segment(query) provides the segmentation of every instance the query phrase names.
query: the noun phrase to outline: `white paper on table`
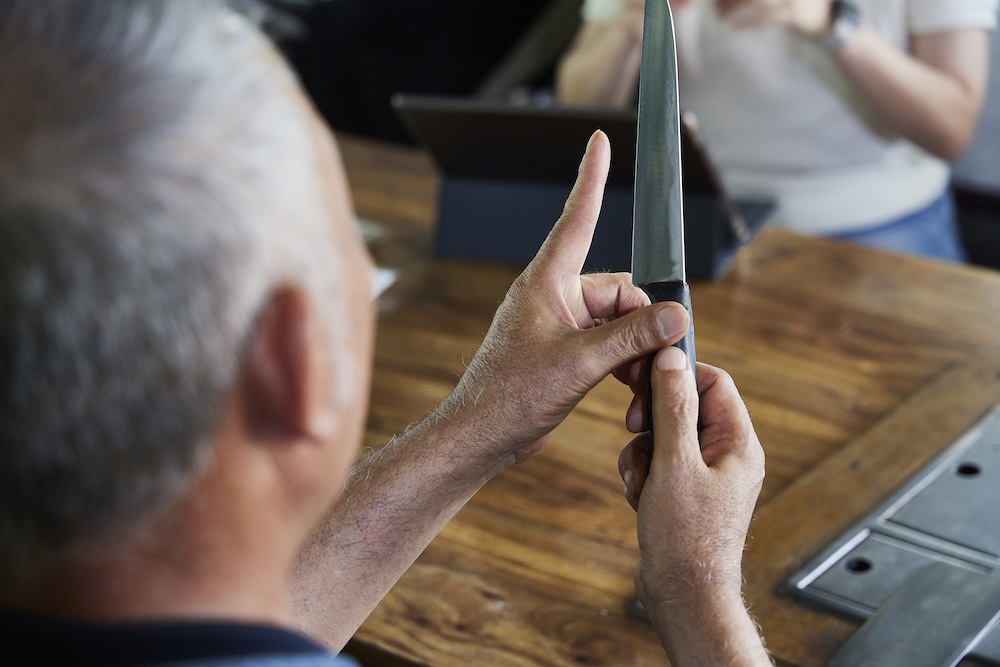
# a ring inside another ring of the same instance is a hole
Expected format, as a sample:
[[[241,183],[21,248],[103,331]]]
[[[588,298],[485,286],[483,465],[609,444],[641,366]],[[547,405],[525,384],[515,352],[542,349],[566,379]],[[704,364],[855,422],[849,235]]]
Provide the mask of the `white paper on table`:
[[[375,267],[372,278],[372,296],[373,300],[378,298],[390,287],[396,282],[397,276],[396,270],[384,267]]]

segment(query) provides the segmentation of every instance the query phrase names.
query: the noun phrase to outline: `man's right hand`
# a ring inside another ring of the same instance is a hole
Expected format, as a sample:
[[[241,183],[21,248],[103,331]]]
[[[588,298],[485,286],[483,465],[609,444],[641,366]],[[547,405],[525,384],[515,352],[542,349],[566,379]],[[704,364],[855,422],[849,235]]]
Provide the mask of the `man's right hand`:
[[[764,477],[764,454],[741,398],[728,373],[700,363],[697,392],[685,354],[673,346],[657,353],[651,369],[655,447],[648,432],[638,435],[622,452],[619,463],[629,502],[637,509],[640,559],[636,572],[637,591],[674,665],[726,664],[731,665],[771,665],[742,599],[742,558],[747,532]]]
[[[434,421],[465,431],[459,439],[466,442],[460,453],[474,457],[476,463],[463,469],[477,477],[494,475],[504,467],[530,459],[543,447],[551,432],[560,424],[586,394],[616,368],[623,368],[682,338],[689,326],[688,314],[680,304],[667,302],[650,305],[648,296],[624,273],[582,273],[599,216],[611,157],[610,143],[604,133],[595,131],[580,167],[578,178],[564,210],[536,257],[516,280],[498,309],[487,335],[452,394],[436,408]]]

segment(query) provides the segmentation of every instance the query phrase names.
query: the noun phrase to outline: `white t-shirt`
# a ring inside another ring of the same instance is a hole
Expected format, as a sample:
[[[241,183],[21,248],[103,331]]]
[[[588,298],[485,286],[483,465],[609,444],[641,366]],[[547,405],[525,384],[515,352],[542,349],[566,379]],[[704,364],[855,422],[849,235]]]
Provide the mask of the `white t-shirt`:
[[[948,165],[895,134],[884,124],[830,55],[814,42],[775,24],[752,30],[735,30],[715,13],[714,0],[695,0],[675,13],[681,107],[697,116],[702,135],[727,187],[733,195],[774,197],[779,203],[776,223],[808,233],[834,233],[872,226],[921,209],[942,194],[948,182]],[[911,35],[954,29],[975,28],[993,29],[997,19],[997,0],[854,0],[865,20],[882,38],[903,51]],[[612,21],[621,10],[623,0],[584,0],[584,19],[593,22]]]

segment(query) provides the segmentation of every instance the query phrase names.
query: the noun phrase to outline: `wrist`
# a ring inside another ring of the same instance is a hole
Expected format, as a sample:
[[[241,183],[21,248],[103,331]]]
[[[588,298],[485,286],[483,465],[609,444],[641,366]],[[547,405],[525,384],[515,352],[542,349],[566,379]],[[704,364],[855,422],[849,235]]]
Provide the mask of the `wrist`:
[[[742,564],[743,542],[718,545],[714,551],[646,558],[640,534],[640,560],[636,575],[636,590],[645,605],[656,607],[662,606],[668,612],[675,607],[700,607],[715,601],[742,602]]]
[[[835,53],[840,51],[855,39],[862,26],[863,19],[859,8],[850,0],[831,0],[828,26],[824,34],[820,38],[820,43],[824,50],[830,53]]]
[[[745,605],[742,593],[742,578],[737,576],[736,580],[718,580],[700,583],[692,581],[680,582],[672,586],[662,586],[654,590],[648,585],[642,585],[636,588],[640,599],[652,617],[673,625],[679,622],[702,623],[720,615],[727,616],[735,612],[745,611]]]
[[[742,594],[729,588],[713,592],[704,591],[702,595],[683,602],[676,600],[660,602],[649,615],[672,664],[710,665],[770,665],[760,634],[746,607]]]

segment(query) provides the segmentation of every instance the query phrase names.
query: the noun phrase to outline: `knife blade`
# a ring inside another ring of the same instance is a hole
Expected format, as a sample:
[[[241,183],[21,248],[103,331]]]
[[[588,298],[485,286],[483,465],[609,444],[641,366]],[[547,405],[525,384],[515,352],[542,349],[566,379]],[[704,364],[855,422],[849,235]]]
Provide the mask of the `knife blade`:
[[[645,291],[652,302],[673,301],[680,303],[691,313],[690,289],[686,280],[680,128],[681,120],[678,99],[676,47],[672,14],[667,0],[646,0],[645,7],[639,87],[633,217],[632,282]],[[686,336],[676,344],[687,354],[691,368],[696,369],[693,319]]]

